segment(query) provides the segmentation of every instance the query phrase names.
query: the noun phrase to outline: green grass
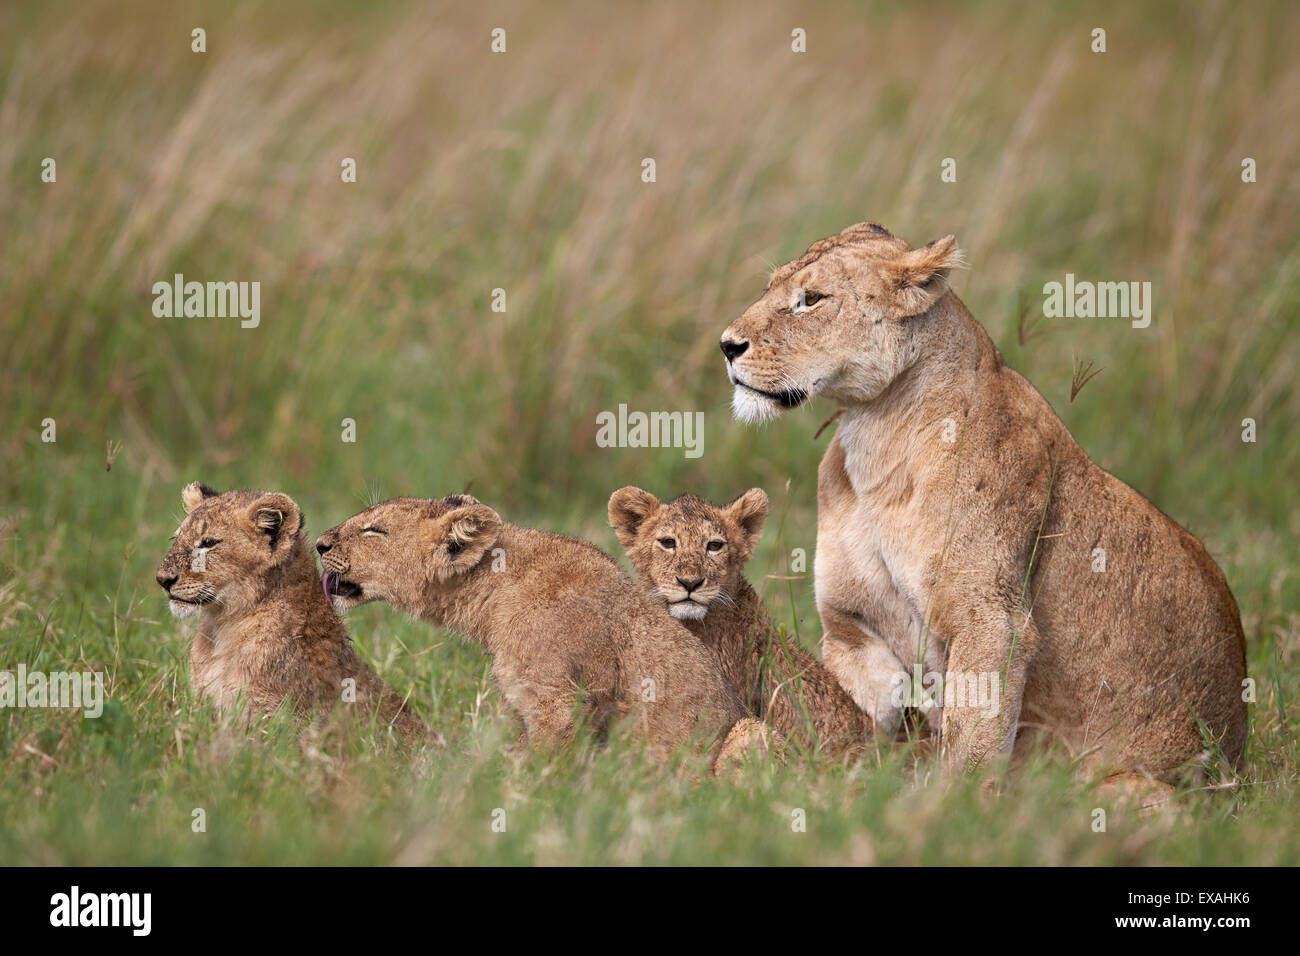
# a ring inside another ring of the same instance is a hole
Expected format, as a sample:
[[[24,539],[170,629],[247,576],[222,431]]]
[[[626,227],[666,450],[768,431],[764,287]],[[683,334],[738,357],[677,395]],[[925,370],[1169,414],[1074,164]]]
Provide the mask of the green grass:
[[[1300,644],[1297,495],[1300,340],[1300,137],[1294,4],[1194,8],[1114,3],[1086,13],[1037,5],[744,4],[428,10],[424,4],[211,6],[145,2],[108,6],[30,2],[0,7],[0,669],[103,669],[111,702],[99,721],[60,711],[0,711],[0,861],[23,863],[1300,863],[1297,799]],[[513,757],[513,730],[478,649],[377,606],[348,617],[359,650],[450,742],[443,756],[404,764],[358,740],[297,740],[283,723],[247,740],[188,694],[187,625],[170,618],[153,578],[189,481],[287,491],[303,505],[313,535],[379,497],[472,490],[515,522],[584,536],[617,554],[604,514],[608,493],[624,484],[726,499],[755,484],[773,495],[773,517],[750,571],[776,619],[812,648],[821,636],[809,579],[786,583],[791,549],[815,550],[815,479],[825,402],[757,431],[732,422],[716,337],[760,293],[768,271],[823,235],[869,217],[918,244],[954,231],[972,264],[957,292],[1094,457],[1207,542],[1241,605],[1258,700],[1238,791],[1184,794],[1177,814],[1112,813],[1106,833],[1092,832],[1095,792],[1044,760],[987,794],[896,753],[848,769],[823,759],[701,783],[691,761],[663,768],[630,758],[627,743]],[[1021,341],[1018,310],[1066,272],[1089,279],[1152,281],[1157,312],[1150,330],[1099,319],[1047,323]],[[150,286],[173,275],[262,282],[262,326],[243,331],[235,319],[154,319]],[[635,409],[705,411],[705,453],[596,447],[596,414],[623,402]],[[1104,370],[1069,401],[1076,357]],[[508,29],[508,54],[487,52],[494,26]],[[1088,52],[1090,29],[1108,29],[1108,53]],[[792,27],[808,30],[809,53],[788,52]],[[359,182],[339,183],[342,157],[358,159]],[[192,27],[208,29],[208,54],[189,52]],[[942,158],[957,158],[958,182],[939,182]],[[1243,156],[1257,160],[1258,182],[1239,181]],[[44,156],[57,159],[57,183],[39,181]],[[644,156],[657,159],[657,183],[639,181]],[[1258,443],[1240,442],[1244,417],[1257,420]],[[340,441],[342,418],[357,420],[357,443]],[[57,420],[57,443],[40,442],[42,419]],[[508,312],[490,311],[496,287],[508,291]],[[193,809],[206,810],[207,832],[191,832]],[[806,833],[791,832],[793,809],[806,811]],[[106,441],[122,448],[106,472]]]

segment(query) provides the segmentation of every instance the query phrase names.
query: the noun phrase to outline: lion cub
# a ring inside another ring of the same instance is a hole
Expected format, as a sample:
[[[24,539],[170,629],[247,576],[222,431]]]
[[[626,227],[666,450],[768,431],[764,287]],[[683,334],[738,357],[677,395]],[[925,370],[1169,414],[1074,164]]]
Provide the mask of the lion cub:
[[[576,714],[602,735],[613,721],[630,715],[655,754],[662,757],[690,738],[713,738],[715,759],[735,743],[722,738],[734,728],[739,736],[756,731],[706,647],[642,596],[613,559],[588,542],[504,523],[497,512],[465,494],[438,499],[398,498],[373,506],[320,536],[316,546],[326,570],[326,587],[340,611],[377,599],[476,641],[492,656],[492,673],[502,693],[521,717],[529,742],[568,740],[574,734]]]
[[[723,508],[694,495],[686,494],[664,504],[647,491],[629,486],[616,491],[609,500],[609,520],[636,569],[638,584],[716,653],[728,682],[738,691],[744,703],[788,739],[799,739],[805,747],[820,746],[833,753],[857,752],[873,731],[873,723],[822,665],[794,642],[783,639],[771,623],[761,601],[741,572],[756,546],[767,512],[768,497],[760,488],[751,489]]]
[[[233,491],[221,494],[195,481],[184,489],[182,498],[187,514],[157,572],[157,581],[167,593],[172,613],[179,618],[202,616],[190,648],[191,690],[226,707],[242,692],[255,715],[275,710],[289,699],[300,714],[330,709],[351,695],[345,680],[355,680],[355,707],[361,715],[375,714],[411,743],[426,736],[426,726],[405,708],[404,701],[356,656],[346,630],[325,594],[309,547],[302,533],[302,513],[287,495],[257,491]]]

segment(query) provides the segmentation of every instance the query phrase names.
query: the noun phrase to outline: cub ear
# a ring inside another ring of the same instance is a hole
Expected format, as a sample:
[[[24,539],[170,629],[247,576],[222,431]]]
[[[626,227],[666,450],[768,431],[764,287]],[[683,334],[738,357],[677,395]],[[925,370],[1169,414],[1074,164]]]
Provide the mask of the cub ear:
[[[893,238],[892,234],[884,227],[874,222],[864,221],[850,226],[842,230],[840,236],[873,235],[882,236]]]
[[[646,519],[659,509],[660,503],[656,497],[648,492],[634,486],[626,486],[614,492],[609,500],[608,507],[609,522],[625,549],[630,549],[634,544],[639,529]]]
[[[925,311],[948,290],[947,280],[950,270],[964,266],[962,255],[954,236],[950,234],[923,247],[911,250],[881,264],[880,268],[886,287],[901,315],[915,315]]]
[[[187,514],[193,511],[204,499],[217,496],[219,492],[195,480],[182,490],[182,502]]]
[[[302,514],[296,503],[286,495],[279,493],[268,493],[258,498],[249,508],[248,517],[255,528],[269,537],[269,545],[272,552],[278,551],[283,544],[296,538],[302,526]]]
[[[765,492],[760,488],[751,488],[737,498],[726,507],[725,511],[739,526],[745,537],[745,548],[747,557],[753,553],[758,541],[767,515],[769,500]]]
[[[475,503],[455,508],[444,516],[429,523],[427,544],[432,552],[429,568],[432,576],[444,581],[476,566],[487,552],[496,543],[503,522],[498,513],[486,505]]]
[[[442,503],[455,507],[482,503],[477,498],[467,493],[459,493],[446,496],[442,499]]]

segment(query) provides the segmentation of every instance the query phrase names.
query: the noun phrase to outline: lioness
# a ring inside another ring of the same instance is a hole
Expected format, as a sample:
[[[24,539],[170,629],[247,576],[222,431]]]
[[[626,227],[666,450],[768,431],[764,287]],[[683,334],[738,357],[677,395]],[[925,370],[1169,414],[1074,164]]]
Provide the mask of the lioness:
[[[776,270],[765,293],[721,334],[736,416],[747,421],[767,420],[820,394],[843,406],[843,416],[819,469],[816,593],[824,628],[824,661],[860,705],[882,726],[897,720],[913,677],[947,674],[940,733],[949,763],[968,767],[1043,734],[1063,743],[1090,772],[1142,771],[1170,782],[1206,749],[1198,721],[1231,764],[1242,754],[1247,725],[1243,700],[1244,640],[1238,609],[1221,572],[1200,543],[1127,485],[1091,462],[1040,394],[1010,367],[946,282],[961,255],[952,235],[915,249],[877,225],[865,222],[812,245],[804,255]]]
[[[376,715],[411,744],[426,737],[427,727],[405,707],[404,701],[355,654],[343,624],[325,594],[310,548],[302,533],[302,514],[295,501],[283,494],[254,491],[217,492],[195,481],[184,489],[181,497],[187,513],[157,571],[157,583],[166,591],[172,613],[179,619],[202,615],[190,649],[191,690],[228,707],[241,692],[248,701],[250,717],[273,711],[289,699],[300,714],[328,711],[343,702],[361,716]]]
[[[662,613],[638,591],[612,558],[588,542],[504,523],[497,512],[468,495],[452,495],[442,499],[400,498],[374,505],[321,535],[316,546],[327,573],[326,585],[339,611],[381,599],[415,616],[460,633],[479,643],[492,657],[491,671],[502,693],[520,717],[530,743],[571,739],[577,714],[601,735],[613,721],[631,714],[653,753],[661,757],[693,737],[712,744],[714,757],[735,747],[723,738],[739,721],[738,737],[758,731],[723,678],[716,661],[698,639]]]
[[[769,508],[767,494],[753,487],[723,508],[686,493],[662,505],[650,492],[629,486],[615,491],[608,502],[609,521],[633,563],[639,586],[717,654],[725,676],[747,707],[787,738],[798,740],[806,747],[820,746],[830,753],[856,753],[872,732],[871,721],[814,657],[778,633],[758,596],[743,576],[743,567],[752,555]]]

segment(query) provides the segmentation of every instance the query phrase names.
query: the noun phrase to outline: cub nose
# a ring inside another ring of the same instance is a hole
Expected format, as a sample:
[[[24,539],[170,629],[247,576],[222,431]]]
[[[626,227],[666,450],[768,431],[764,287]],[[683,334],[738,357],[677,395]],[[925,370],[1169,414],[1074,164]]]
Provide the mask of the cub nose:
[[[332,546],[331,544],[319,538],[315,546],[318,553],[324,555]]]
[[[688,594],[700,586],[703,582],[703,578],[687,579],[676,577],[678,583]]]
[[[728,361],[732,361],[741,355],[749,348],[749,341],[737,341],[725,338],[720,340],[720,347]]]
[[[178,579],[178,576],[165,576],[160,572],[156,577],[157,582],[164,590],[169,591],[171,587],[175,584]]]

